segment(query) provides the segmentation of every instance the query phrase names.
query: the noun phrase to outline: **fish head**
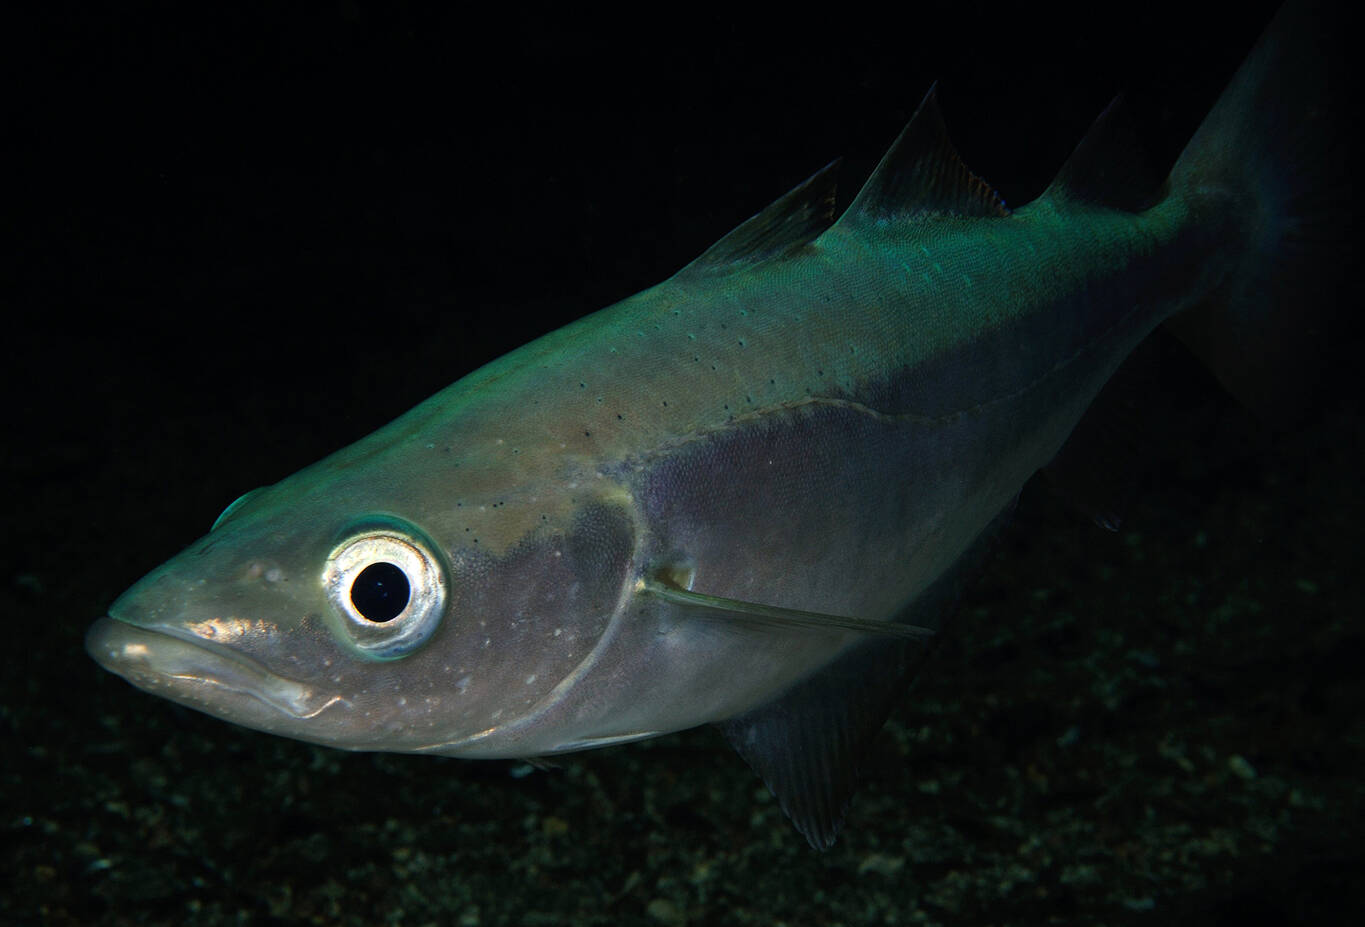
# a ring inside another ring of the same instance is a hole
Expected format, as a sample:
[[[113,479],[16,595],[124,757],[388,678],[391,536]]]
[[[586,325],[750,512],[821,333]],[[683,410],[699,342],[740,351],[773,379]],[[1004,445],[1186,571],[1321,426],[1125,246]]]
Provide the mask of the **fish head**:
[[[562,693],[573,685],[629,594],[636,537],[629,511],[613,501],[566,489],[553,499],[510,484],[491,494],[474,485],[463,492],[444,466],[411,473],[363,466],[351,455],[317,465],[234,503],[207,535],[133,585],[89,631],[85,647],[97,662],[143,689],[246,727],[340,748],[493,757],[529,756],[559,751],[579,734],[562,719]],[[548,705],[559,707],[561,720],[548,726],[535,721]]]

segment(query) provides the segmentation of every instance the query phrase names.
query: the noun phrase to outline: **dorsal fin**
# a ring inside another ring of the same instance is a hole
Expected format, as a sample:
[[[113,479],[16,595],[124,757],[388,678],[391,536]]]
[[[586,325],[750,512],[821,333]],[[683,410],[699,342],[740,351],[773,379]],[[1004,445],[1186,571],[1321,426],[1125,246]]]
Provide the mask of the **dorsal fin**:
[[[840,224],[891,224],[941,216],[1003,217],[1010,214],[999,195],[984,181],[968,170],[951,143],[937,101],[935,84],[930,89],[912,117],[840,220]]]
[[[1143,156],[1137,133],[1121,97],[1116,96],[1097,118],[1062,167],[1043,195],[1059,203],[1077,203],[1138,213],[1154,204],[1161,197],[1162,185],[1155,177]]]
[[[760,263],[785,257],[814,240],[832,224],[839,161],[835,159],[805,181],[741,224],[715,243],[682,270],[680,274],[709,273],[731,269],[736,265]]]

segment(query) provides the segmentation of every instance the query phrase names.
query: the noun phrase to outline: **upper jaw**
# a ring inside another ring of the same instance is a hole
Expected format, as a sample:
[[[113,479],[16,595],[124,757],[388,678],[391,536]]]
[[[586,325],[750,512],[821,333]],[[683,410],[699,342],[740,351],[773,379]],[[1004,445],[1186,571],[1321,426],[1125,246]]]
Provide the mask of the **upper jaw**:
[[[127,679],[132,684],[212,714],[253,727],[276,731],[316,716],[329,707],[345,701],[341,696],[319,691],[303,683],[277,675],[247,655],[171,626],[147,628],[106,616],[98,619],[87,632],[84,644],[89,655],[104,668]]]

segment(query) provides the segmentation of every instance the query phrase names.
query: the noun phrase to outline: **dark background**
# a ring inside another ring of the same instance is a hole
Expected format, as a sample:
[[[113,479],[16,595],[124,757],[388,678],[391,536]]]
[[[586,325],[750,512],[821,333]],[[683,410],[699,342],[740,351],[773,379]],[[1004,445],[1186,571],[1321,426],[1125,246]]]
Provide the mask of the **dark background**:
[[[717,735],[706,730],[568,759],[552,773],[513,764],[342,754],[244,731],[140,694],[83,655],[84,627],[137,577],[204,532],[225,504],[356,439],[505,350],[668,276],[745,217],[841,154],[845,204],[933,81],[963,159],[1016,206],[1036,196],[1109,97],[1125,90],[1156,165],[1166,168],[1272,13],[1262,2],[1216,16],[1161,2],[1069,17],[958,5],[888,21],[843,8],[763,24],[683,9],[625,13],[611,20],[354,3],[191,14],[172,4],[55,8],[7,27],[7,237],[3,256],[7,386],[3,685],[0,920],[10,923],[1022,923],[1319,923],[1355,908],[1362,805],[1360,524],[1361,408],[1355,392],[1333,388],[1293,420],[1258,424],[1222,399],[1176,348],[1161,348],[1219,440],[1176,429],[1114,535],[1097,529],[1036,487],[869,763],[868,782],[834,851],[813,854]]]

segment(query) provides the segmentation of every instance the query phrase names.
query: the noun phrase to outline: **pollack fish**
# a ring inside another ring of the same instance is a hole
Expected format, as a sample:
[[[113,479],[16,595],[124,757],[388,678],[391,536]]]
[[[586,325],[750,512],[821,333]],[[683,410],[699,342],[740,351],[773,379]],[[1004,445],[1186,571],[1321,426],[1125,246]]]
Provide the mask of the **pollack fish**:
[[[1305,238],[1324,128],[1312,106],[1310,12],[1283,10],[1161,184],[1144,180],[1115,107],[1106,110],[1040,198],[1012,212],[954,153],[932,90],[850,206],[835,221],[833,164],[731,232],[667,281],[530,343],[462,379],[379,431],[279,483],[246,494],[221,514],[208,535],[131,587],[87,633],[86,648],[99,663],[144,689],[248,727],[340,748],[482,757],[534,757],[615,744],[714,722],[759,774],[812,845],[832,843],[853,791],[857,756],[883,722],[981,546],[1024,483],[1057,454],[1086,409],[1133,347],[1168,318],[1236,393],[1258,402],[1271,352],[1294,340],[1283,281],[1303,279],[1303,254],[1284,245]]]

